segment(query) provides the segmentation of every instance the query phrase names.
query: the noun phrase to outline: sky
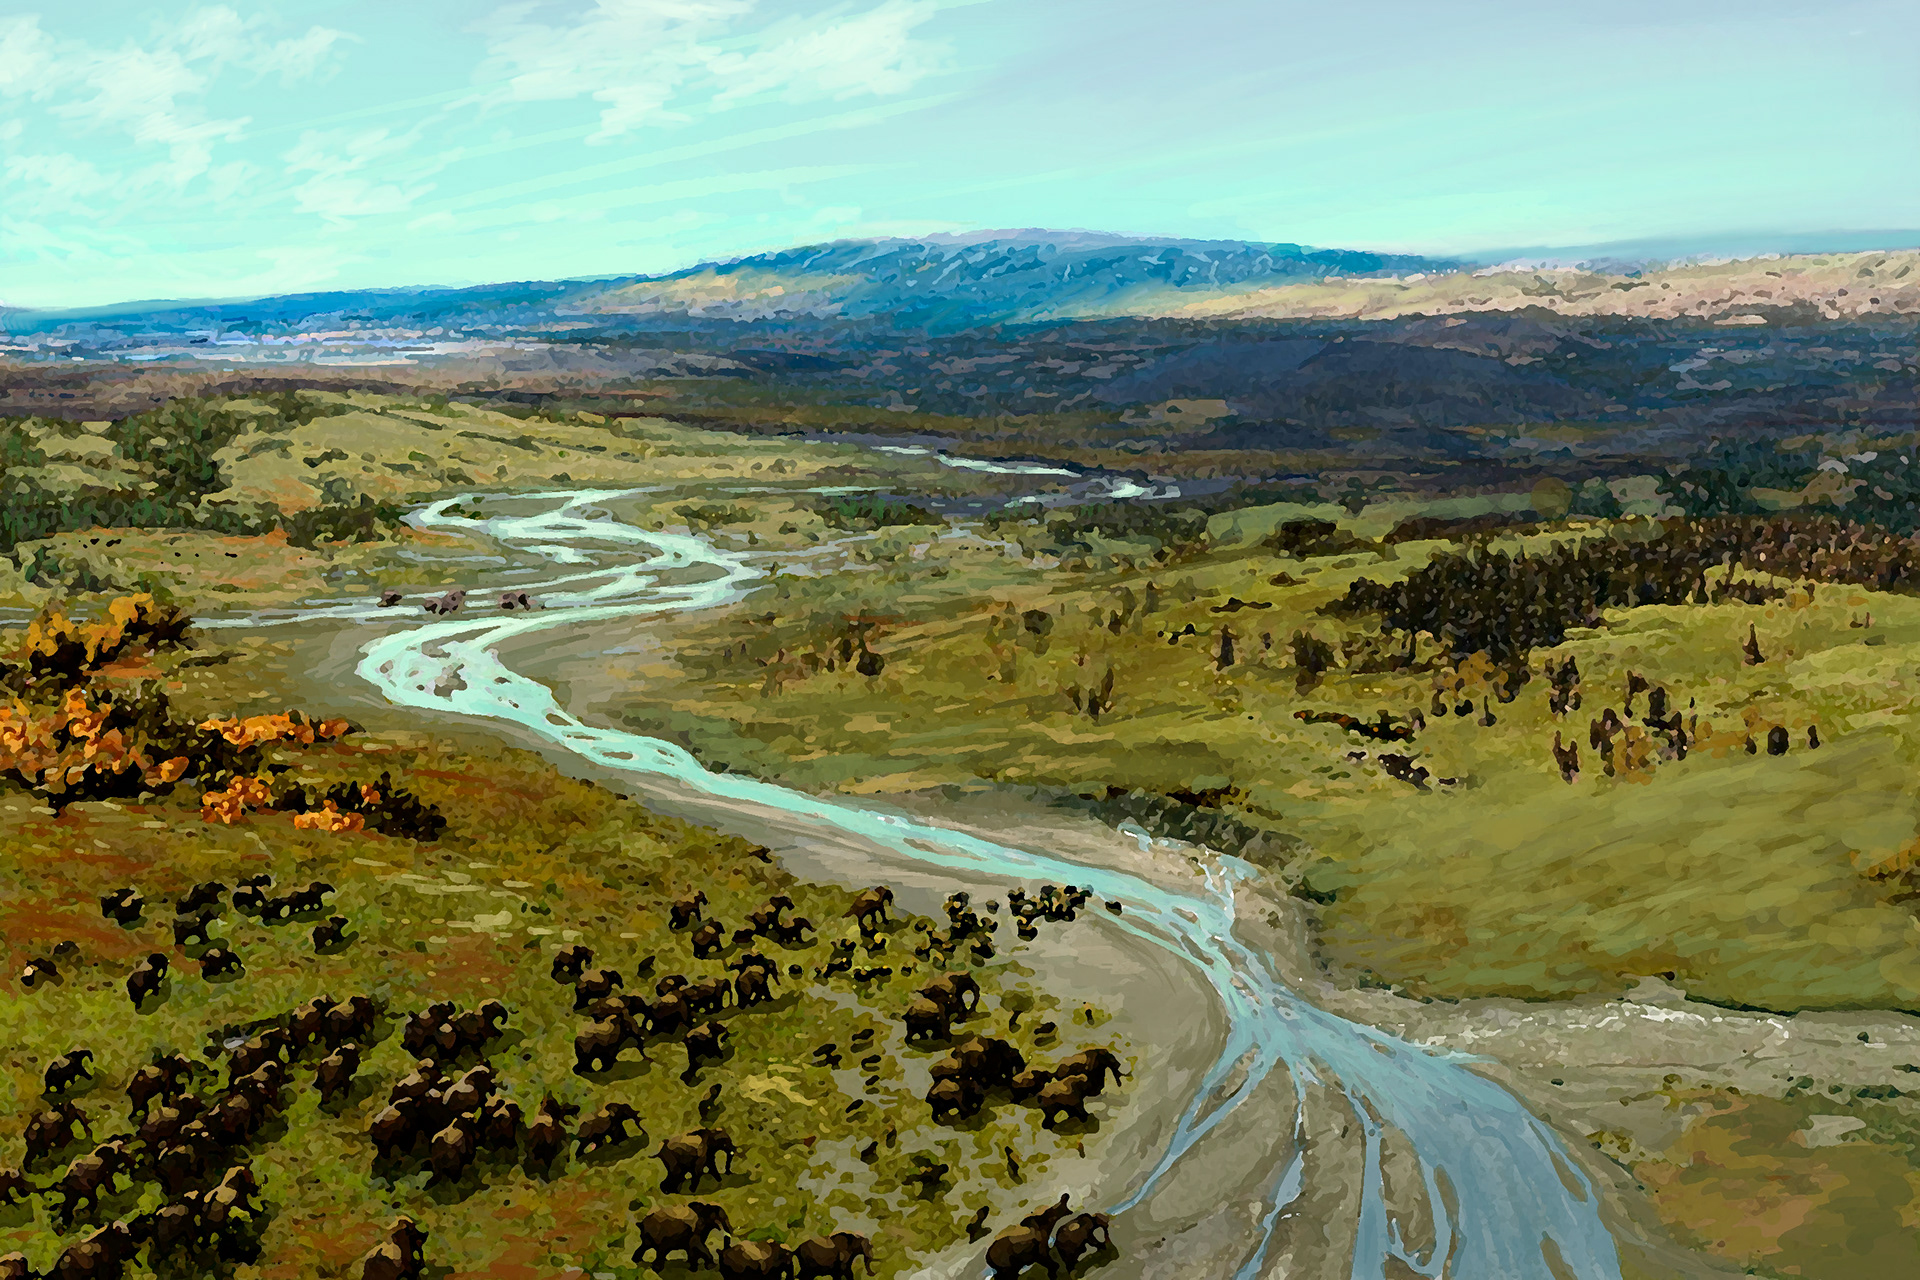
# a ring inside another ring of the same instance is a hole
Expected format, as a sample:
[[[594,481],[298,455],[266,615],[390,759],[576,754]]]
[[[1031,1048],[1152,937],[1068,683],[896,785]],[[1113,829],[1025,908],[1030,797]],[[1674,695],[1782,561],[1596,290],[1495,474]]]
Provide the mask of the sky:
[[[1444,253],[1630,240],[1920,228],[1920,5],[1913,0],[1643,0],[1544,4],[1530,0],[678,0],[288,0],[215,4],[112,0],[0,0],[0,305],[70,308],[121,301],[666,272],[701,261],[838,238],[1035,227]]]

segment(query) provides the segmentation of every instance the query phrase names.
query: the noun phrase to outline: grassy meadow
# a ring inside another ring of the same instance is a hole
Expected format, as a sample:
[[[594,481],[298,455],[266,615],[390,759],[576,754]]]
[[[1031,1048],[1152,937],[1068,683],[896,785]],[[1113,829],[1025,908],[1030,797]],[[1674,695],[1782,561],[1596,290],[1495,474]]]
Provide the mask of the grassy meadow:
[[[905,791],[982,780],[1100,798],[1114,814],[1171,797],[1265,833],[1264,856],[1287,881],[1324,902],[1322,948],[1349,975],[1424,995],[1552,997],[1624,989],[1633,975],[1668,974],[1698,998],[1770,1008],[1920,1007],[1920,928],[1909,900],[1916,834],[1914,684],[1920,661],[1920,604],[1908,597],[1830,584],[1767,602],[1623,609],[1530,660],[1534,678],[1506,703],[1473,664],[1368,672],[1379,647],[1365,619],[1334,619],[1318,611],[1360,576],[1390,582],[1448,543],[1372,541],[1392,513],[1290,508],[1273,515],[1340,514],[1355,541],[1339,554],[1296,556],[1263,546],[1258,512],[1238,512],[1223,535],[1171,563],[1154,563],[1151,546],[1110,539],[1063,565],[1038,524],[958,536],[951,528],[886,528],[848,549],[844,572],[781,576],[742,611],[676,634],[627,714],[632,724],[676,735],[714,760],[850,791]],[[1629,671],[1665,688],[1674,706],[1698,718],[1692,753],[1606,776],[1587,742],[1589,719],[1622,702]],[[1404,718],[1418,708],[1427,723],[1407,747],[1296,718],[1301,711]],[[1555,719],[1542,670],[1573,657],[1583,677],[1584,710]],[[1302,682],[1291,639],[1299,631],[1331,644],[1336,662],[1318,681]],[[1550,751],[1556,729],[1587,753],[1577,781],[1564,783]],[[1378,757],[1407,751],[1434,776],[1424,788],[1393,776]],[[1743,745],[1775,723],[1790,729],[1792,749],[1779,758]],[[880,675],[865,676],[841,655],[861,643],[885,658]],[[1559,539],[1632,533],[1591,524],[1557,531]],[[1766,660],[1746,666],[1741,649],[1751,625]],[[1447,711],[1470,700],[1471,715],[1432,713],[1437,688]],[[1220,664],[1221,637],[1231,633],[1232,663]]]
[[[424,586],[457,582],[474,562],[443,564],[449,551],[474,549],[407,527],[400,518],[408,505],[456,494],[576,488],[649,488],[662,496],[655,524],[684,523],[688,494],[865,484],[964,489],[973,481],[927,461],[836,444],[754,440],[646,418],[546,411],[360,392],[305,391],[261,398],[233,397],[180,403],[119,423],[0,419],[0,458],[6,462],[0,496],[0,606],[34,607],[63,595],[141,591],[209,610],[284,605],[388,585]]]
[[[1535,514],[1527,491],[1422,500],[1376,487],[1346,503],[1140,504],[941,519],[934,498],[985,494],[993,482],[918,458],[634,418],[310,391],[226,408],[199,494],[157,526],[60,528],[0,559],[0,605],[31,609],[66,594],[76,616],[131,588],[207,612],[422,591],[551,571],[537,555],[409,528],[391,514],[427,498],[562,487],[632,488],[620,516],[750,555],[770,576],[737,607],[657,620],[644,641],[595,655],[591,713],[685,744],[710,763],[848,795],[1007,788],[1247,855],[1311,905],[1312,943],[1337,979],[1430,999],[1604,997],[1660,974],[1696,999],[1756,1009],[1920,1009],[1919,598],[1860,587],[1738,574],[1770,588],[1765,602],[1619,607],[1527,655],[1524,685],[1481,656],[1449,662],[1423,637],[1410,664],[1372,615],[1326,612],[1356,582],[1394,583],[1467,542],[1459,529],[1407,535],[1406,521]],[[874,1234],[882,1274],[911,1274],[924,1252],[961,1239],[975,1211],[1020,1200],[1002,1150],[1017,1149],[1029,1177],[1097,1138],[1004,1103],[960,1126],[932,1126],[922,1097],[931,1050],[903,1044],[896,1012],[928,970],[863,983],[813,980],[827,943],[775,955],[806,970],[757,1010],[727,1012],[733,1054],[682,1085],[683,1050],[664,1041],[591,1080],[572,1073],[572,993],[547,977],[551,953],[579,940],[628,976],[650,954],[659,973],[716,974],[666,922],[664,904],[699,886],[728,925],[777,890],[835,934],[847,890],[794,882],[740,841],[662,818],[527,756],[421,732],[384,732],[271,751],[268,772],[317,787],[387,774],[447,818],[436,839],[298,829],[284,812],[208,822],[196,786],[60,809],[12,779],[0,783],[0,944],[10,975],[63,939],[79,944],[61,982],[0,1001],[1,1167],[53,1057],[80,1044],[101,1053],[100,1083],[77,1094],[98,1138],[127,1130],[119,1088],[154,1050],[204,1048],[318,993],[374,995],[390,1014],[347,1103],[322,1110],[304,1068],[253,1156],[265,1192],[253,1275],[343,1274],[401,1209],[429,1226],[429,1260],[458,1277],[632,1272],[633,1219],[661,1200],[657,1142],[698,1124],[697,1098],[721,1083],[720,1124],[742,1143],[741,1173],[699,1195],[723,1203],[740,1231],[787,1239],[842,1228]],[[1903,1099],[1796,1087],[1775,1098],[1698,1087],[1678,1077],[1628,1104],[1654,1118],[1590,1135],[1630,1175],[1676,1240],[1763,1275],[1812,1275],[1843,1254],[1875,1278],[1911,1271],[1920,1144]],[[439,997],[513,1011],[495,1062],[516,1100],[632,1101],[649,1140],[542,1171],[487,1157],[460,1183],[437,1187],[417,1163],[373,1177],[365,1124],[409,1065],[392,1031],[401,1013]],[[331,881],[354,936],[342,953],[315,955],[303,920],[270,928],[231,910],[217,931],[247,965],[238,982],[205,983],[165,929],[165,899],[199,880]],[[288,655],[251,636],[118,663],[95,678],[158,688],[193,719],[276,708]],[[39,425],[41,482],[81,494],[153,481],[151,456],[90,428]],[[1493,551],[1653,536],[1658,484],[1649,476],[1613,486],[1631,514],[1473,532]],[[1590,743],[1589,721],[1624,704],[1636,675],[1687,719],[1691,749],[1673,759],[1635,718],[1610,771]],[[1004,1034],[1008,1009],[1078,1004],[1092,992],[1041,992],[1015,959],[985,966],[982,1033]],[[0,1210],[0,1243],[45,1264],[62,1239],[43,1199]],[[177,962],[166,997],[134,1012],[120,986],[134,960],[158,949]],[[1012,1036],[1034,1061],[1107,1040],[1100,1028],[1061,1017],[1058,1041],[1034,1042],[1034,1017]],[[873,1030],[876,1070],[816,1066],[811,1048]],[[96,895],[134,883],[156,904],[132,930],[101,919]],[[75,1228],[158,1204],[156,1187],[136,1182]],[[1578,663],[1582,706],[1556,716],[1549,671]],[[378,517],[341,538],[296,516]],[[913,926],[902,921],[876,963],[901,967]],[[906,1179],[926,1160],[951,1166],[931,1192]],[[1571,783],[1553,753],[1556,732],[1581,752]],[[1414,732],[1407,741],[1369,737],[1382,712]],[[1337,526],[1303,543],[1284,527],[1302,519]]]
[[[59,804],[13,777],[0,784],[0,946],[9,979],[0,1010],[0,1166],[21,1166],[21,1125],[43,1106],[42,1070],[75,1046],[95,1050],[98,1076],[71,1089],[96,1142],[133,1131],[122,1087],[155,1053],[180,1051],[201,1062],[192,1087],[211,1099],[226,1074],[219,1048],[316,995],[370,995],[384,1011],[350,1094],[324,1107],[313,1087],[314,1051],[291,1068],[286,1109],[229,1158],[249,1160],[263,1191],[234,1257],[179,1256],[160,1271],[272,1277],[358,1275],[356,1260],[402,1211],[428,1227],[431,1275],[529,1278],[572,1270],[632,1276],[633,1223],[648,1208],[694,1195],[664,1193],[653,1153],[664,1138],[710,1123],[730,1131],[741,1148],[735,1173],[697,1193],[724,1206],[741,1235],[788,1241],[845,1228],[873,1235],[880,1275],[910,1275],[923,1252],[962,1239],[976,1209],[1018,1198],[1018,1184],[1097,1139],[1098,1124],[1042,1129],[1037,1112],[999,1100],[974,1119],[936,1127],[921,1096],[938,1044],[905,1045],[898,1010],[938,966],[910,954],[929,922],[898,914],[858,960],[893,972],[864,982],[815,976],[844,932],[849,890],[797,882],[743,841],[656,815],[523,753],[453,748],[431,734],[354,732],[302,746],[283,740],[263,748],[261,777],[318,791],[343,781],[408,791],[446,820],[434,839],[298,828],[290,812],[249,811],[230,824],[206,817],[195,776],[137,796]],[[539,1168],[516,1153],[485,1154],[455,1183],[437,1178],[418,1157],[375,1169],[366,1126],[412,1063],[397,1032],[405,1013],[436,999],[507,1005],[506,1035],[490,1051],[504,1091],[531,1116],[546,1093],[591,1112],[616,1099],[640,1112],[646,1137]],[[806,945],[755,944],[785,969],[771,1003],[715,1015],[733,1033],[727,1055],[684,1082],[685,1050],[670,1036],[594,1075],[575,1074],[573,990],[549,976],[552,954],[577,942],[651,998],[653,975],[717,976],[738,947],[695,960],[685,930],[672,931],[666,905],[697,888],[729,930],[771,894],[785,892],[824,932]],[[229,716],[242,693],[273,682],[254,645],[132,651],[88,677],[87,696],[163,689],[176,718]],[[280,891],[318,879],[335,887],[325,910],[273,924],[229,907],[213,932],[245,965],[238,978],[208,981],[170,933],[171,900],[196,883],[265,873]],[[1035,1062],[1110,1038],[1081,1018],[1050,1027],[1044,1011],[1095,993],[1048,993],[1004,957],[976,970],[987,994],[968,1029],[1011,1037]],[[65,1225],[46,1194],[0,1210],[0,1253],[22,1249],[37,1269],[96,1224],[158,1207],[162,1189],[143,1171]],[[166,987],[135,1010],[122,986],[131,967],[152,951],[174,962]],[[148,897],[145,917],[126,928],[102,917],[98,896],[126,884]],[[350,919],[346,947],[319,955],[308,937],[314,923],[335,912]],[[35,957],[55,955],[60,979],[27,989],[15,977]],[[28,1172],[36,1187],[55,1180],[78,1144]],[[909,1177],[929,1162],[950,1168],[928,1186]],[[0,633],[0,652],[17,661],[21,632]],[[698,1103],[717,1084],[719,1105],[703,1120]],[[844,1056],[826,1065],[812,1051],[829,1042]],[[1010,1033],[1007,1009],[1036,1011]]]
[[[1628,1107],[1651,1108],[1664,1122],[1664,1132],[1648,1146],[1625,1131],[1596,1131],[1591,1141],[1629,1170],[1677,1241],[1737,1266],[1743,1273],[1776,1276],[1849,1275],[1865,1280],[1900,1280],[1920,1270],[1920,1115],[1895,1100],[1839,1098],[1812,1089],[1804,1078],[1780,1098],[1690,1086],[1671,1076],[1664,1087],[1623,1101]]]

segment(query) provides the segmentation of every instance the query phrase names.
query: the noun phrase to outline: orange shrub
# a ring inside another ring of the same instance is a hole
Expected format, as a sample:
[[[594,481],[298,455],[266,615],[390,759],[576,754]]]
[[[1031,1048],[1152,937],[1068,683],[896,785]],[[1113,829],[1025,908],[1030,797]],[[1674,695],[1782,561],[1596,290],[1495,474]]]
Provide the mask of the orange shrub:
[[[107,727],[110,711],[92,704],[82,689],[69,688],[58,710],[33,708],[19,701],[0,710],[0,772],[15,773],[31,785],[59,796],[73,791],[84,794],[124,788],[104,785],[123,781],[131,771],[146,788],[159,788],[182,777],[191,762],[184,756],[158,758],[150,743],[130,743],[122,729]]]
[[[330,799],[325,802],[322,809],[295,815],[294,824],[296,828],[330,832],[357,831],[365,829],[365,819],[360,813],[341,813]]]
[[[213,718],[197,726],[204,730],[217,732],[232,745],[246,747],[272,742],[287,740],[311,746],[315,741],[337,739],[350,731],[349,722],[343,719],[330,719],[317,723],[288,713],[238,718]]]
[[[26,636],[29,666],[37,672],[77,676],[115,657],[133,643],[177,643],[189,621],[173,607],[158,604],[151,595],[142,593],[114,599],[108,606],[106,619],[94,624],[75,624],[56,606],[41,611],[28,625]]]
[[[217,821],[230,826],[250,809],[267,811],[271,809],[271,793],[266,783],[261,778],[239,777],[232,780],[224,791],[203,794],[202,818],[207,821]]]

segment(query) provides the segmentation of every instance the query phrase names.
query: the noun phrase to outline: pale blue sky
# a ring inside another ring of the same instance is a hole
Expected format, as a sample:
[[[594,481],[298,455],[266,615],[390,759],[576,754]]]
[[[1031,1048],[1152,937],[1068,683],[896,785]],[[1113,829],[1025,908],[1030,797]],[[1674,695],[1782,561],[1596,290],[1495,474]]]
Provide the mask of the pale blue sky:
[[[93,0],[0,0],[0,302],[29,306],[648,272],[820,239],[1000,227],[1048,227],[1444,252],[1716,233],[1901,228],[1920,226],[1920,4],[1912,0],[1629,0],[1360,0],[518,0],[309,0],[211,5]]]

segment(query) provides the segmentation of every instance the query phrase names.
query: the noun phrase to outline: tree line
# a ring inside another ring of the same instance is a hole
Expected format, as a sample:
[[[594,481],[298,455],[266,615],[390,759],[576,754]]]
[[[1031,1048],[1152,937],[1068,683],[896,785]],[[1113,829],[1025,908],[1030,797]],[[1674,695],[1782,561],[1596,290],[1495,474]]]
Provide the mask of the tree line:
[[[1824,515],[1668,520],[1658,536],[1640,542],[1597,537],[1570,546],[1556,542],[1546,553],[1508,552],[1479,547],[1440,555],[1400,580],[1383,583],[1365,577],[1351,583],[1345,596],[1323,607],[1331,616],[1379,615],[1381,630],[1433,637],[1456,663],[1480,651],[1502,666],[1523,668],[1530,649],[1560,645],[1570,628],[1596,625],[1605,609],[1664,604],[1717,603],[1731,598],[1754,604],[1783,594],[1782,588],[1758,577],[1854,584],[1881,590],[1910,589],[1920,577],[1920,546],[1877,527]]]
[[[293,545],[311,547],[321,541],[372,540],[400,520],[401,507],[343,495],[305,511],[287,513],[271,508],[241,510],[204,501],[226,487],[216,455],[245,430],[293,427],[340,409],[290,393],[274,393],[243,401],[212,398],[181,399],[111,424],[104,434],[117,458],[137,469],[140,480],[122,489],[49,483],[42,473],[49,463],[34,419],[0,419],[0,553],[39,574],[58,573],[57,565],[43,554],[27,559],[19,547],[60,533],[95,528],[157,528],[198,529],[229,536],[248,536],[283,530]]]

